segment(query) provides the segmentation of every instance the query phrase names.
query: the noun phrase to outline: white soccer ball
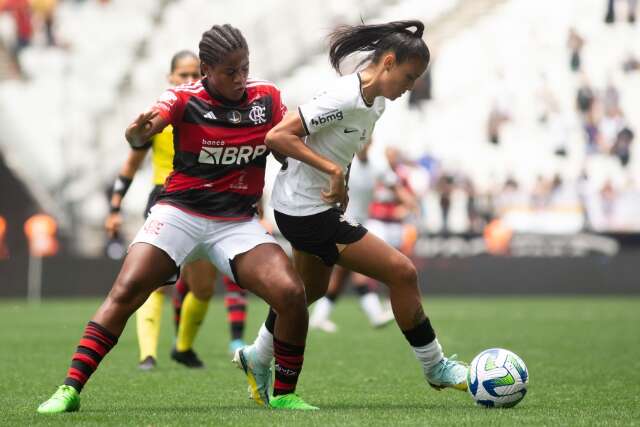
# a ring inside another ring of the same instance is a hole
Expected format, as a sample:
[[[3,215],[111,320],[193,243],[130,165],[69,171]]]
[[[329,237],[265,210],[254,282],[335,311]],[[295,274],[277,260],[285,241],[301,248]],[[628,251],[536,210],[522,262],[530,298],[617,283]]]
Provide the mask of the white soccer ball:
[[[508,350],[496,348],[483,351],[471,361],[467,378],[468,391],[477,404],[487,407],[513,407],[523,399],[527,391],[529,376],[527,368],[523,360],[514,353]]]

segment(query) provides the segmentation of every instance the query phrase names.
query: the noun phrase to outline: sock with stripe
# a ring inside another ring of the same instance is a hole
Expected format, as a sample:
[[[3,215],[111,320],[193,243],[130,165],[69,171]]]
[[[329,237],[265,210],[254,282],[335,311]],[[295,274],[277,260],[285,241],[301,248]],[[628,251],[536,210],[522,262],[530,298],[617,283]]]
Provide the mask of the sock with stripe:
[[[146,302],[136,311],[136,327],[141,361],[150,355],[157,360],[157,351],[164,295],[162,291],[153,291],[150,295]]]
[[[226,287],[225,304],[227,311],[227,316],[230,327],[231,340],[243,339],[246,317],[246,310],[247,306],[246,295],[246,291],[234,282],[227,276],[223,276],[223,281]]]
[[[291,344],[281,341],[274,337],[275,373],[274,390],[273,395],[275,396],[294,393],[296,388],[297,383],[303,364],[305,347]]]
[[[113,347],[118,342],[118,337],[113,334],[97,323],[90,321],[86,327],[82,338],[72,358],[72,362],[67,374],[64,384],[73,387],[80,392],[103,358]]]
[[[176,351],[181,352],[192,349],[193,343],[203,321],[209,306],[209,300],[200,300],[194,296],[190,291],[185,298],[182,307],[180,323],[176,339]]]

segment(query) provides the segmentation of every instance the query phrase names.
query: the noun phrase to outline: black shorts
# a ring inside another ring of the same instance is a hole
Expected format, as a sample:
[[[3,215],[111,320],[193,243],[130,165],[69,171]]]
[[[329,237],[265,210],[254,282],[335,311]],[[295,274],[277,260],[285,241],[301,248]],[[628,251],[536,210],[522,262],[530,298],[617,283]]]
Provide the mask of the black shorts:
[[[152,191],[150,192],[147,203],[144,213],[145,220],[148,216],[152,207],[154,206],[157,200],[157,198],[159,194],[163,189],[163,185],[155,185]]]
[[[338,244],[344,245],[353,243],[362,239],[367,232],[366,228],[359,224],[345,219],[343,212],[337,209],[331,209],[317,214],[306,216],[290,216],[277,211],[274,212],[276,222],[281,233],[291,244],[294,249],[312,254],[320,258],[328,266],[333,266],[337,261],[339,255]]]

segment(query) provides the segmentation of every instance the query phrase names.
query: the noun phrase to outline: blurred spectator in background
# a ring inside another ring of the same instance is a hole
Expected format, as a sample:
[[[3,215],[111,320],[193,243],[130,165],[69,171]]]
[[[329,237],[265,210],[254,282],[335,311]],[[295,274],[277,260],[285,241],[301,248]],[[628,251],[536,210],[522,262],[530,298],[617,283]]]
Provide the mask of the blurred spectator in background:
[[[569,33],[567,43],[569,49],[570,55],[570,69],[574,72],[578,72],[581,67],[581,51],[583,47],[585,42],[583,37],[579,34],[575,28],[571,27],[569,30]]]
[[[538,210],[546,208],[548,203],[550,192],[551,187],[551,183],[547,182],[542,175],[538,175],[531,196],[531,209]]]
[[[616,4],[616,0],[607,0],[607,9],[605,17],[605,22],[609,24],[614,23],[616,19],[615,17],[616,13],[615,8]],[[638,0],[627,0],[627,19],[629,23],[633,24],[636,20],[636,15]]]
[[[628,127],[624,127],[618,134],[614,143],[611,149],[611,155],[612,155],[618,158],[622,166],[625,167],[629,164],[631,155],[631,145],[634,138],[634,134],[632,130]]]
[[[490,142],[495,145],[498,145],[500,141],[500,130],[502,126],[505,122],[509,121],[510,117],[508,113],[500,108],[497,104],[494,104],[491,109],[489,115],[487,123],[487,137]]]
[[[47,46],[56,46],[57,44],[54,32],[54,23],[55,11],[58,4],[58,0],[31,0],[31,5],[34,17],[41,26],[42,24],[44,31]]]
[[[613,225],[614,220],[615,208],[617,193],[611,181],[607,180],[602,187],[600,191],[601,203],[601,208],[604,220],[604,224],[607,230],[613,228],[614,224]]]
[[[14,20],[15,24],[15,40],[14,45],[12,48],[12,54],[15,61],[16,61],[19,54],[24,48],[30,45],[33,37],[32,12],[30,5],[29,0],[0,0],[0,11],[10,13]]]
[[[625,73],[627,73],[638,70],[640,69],[640,62],[637,58],[633,53],[629,53],[626,59],[623,61],[622,68]]]
[[[444,236],[448,235],[450,230],[449,223],[449,218],[452,194],[455,188],[455,179],[450,173],[442,173],[439,177],[436,183],[436,190],[439,196],[439,201],[442,218],[442,224],[441,231]]]
[[[582,116],[586,116],[592,109],[595,99],[595,95],[593,90],[586,76],[584,74],[581,79],[581,83],[577,90],[576,101],[576,106],[579,112]]]

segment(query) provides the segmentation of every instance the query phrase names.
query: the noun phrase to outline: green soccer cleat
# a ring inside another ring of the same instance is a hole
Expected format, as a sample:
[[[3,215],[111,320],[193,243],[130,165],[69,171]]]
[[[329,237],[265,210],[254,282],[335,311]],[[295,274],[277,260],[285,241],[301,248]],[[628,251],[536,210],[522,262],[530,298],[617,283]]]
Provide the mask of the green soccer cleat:
[[[295,393],[292,393],[283,395],[273,396],[270,401],[270,407],[274,409],[295,410],[319,410],[319,408],[315,406],[311,405],[307,403]]]
[[[251,346],[247,346],[236,350],[232,362],[239,368],[243,370],[246,375],[249,386],[248,389],[251,400],[252,399],[261,406],[269,406],[269,391],[271,387],[272,373],[270,365],[264,365],[258,362],[253,350]]]
[[[431,368],[429,372],[425,373],[425,376],[430,386],[437,390],[441,390],[445,388],[453,388],[462,391],[467,391],[467,383],[466,379],[468,371],[468,366],[461,362],[455,360],[456,355],[454,355],[449,358],[444,357],[440,362]]]
[[[65,385],[61,385],[52,396],[38,407],[37,412],[41,414],[50,414],[68,412],[73,412],[78,410],[80,406],[80,396],[77,390],[71,386]]]

